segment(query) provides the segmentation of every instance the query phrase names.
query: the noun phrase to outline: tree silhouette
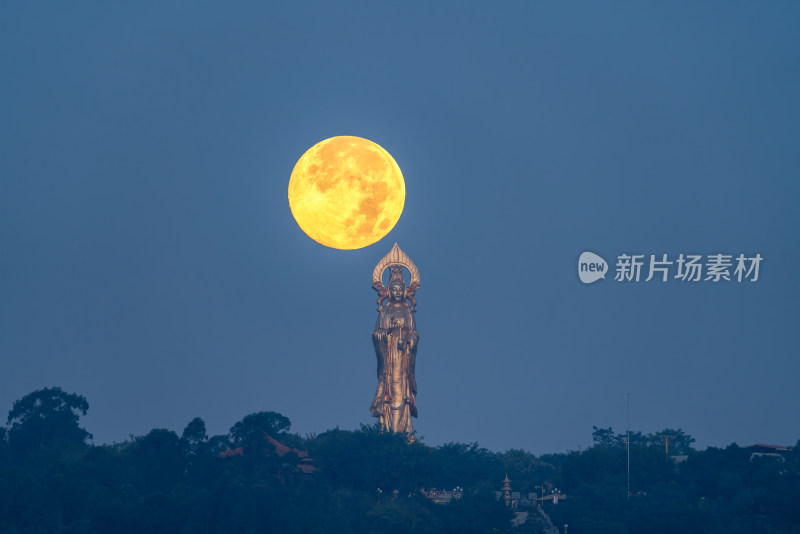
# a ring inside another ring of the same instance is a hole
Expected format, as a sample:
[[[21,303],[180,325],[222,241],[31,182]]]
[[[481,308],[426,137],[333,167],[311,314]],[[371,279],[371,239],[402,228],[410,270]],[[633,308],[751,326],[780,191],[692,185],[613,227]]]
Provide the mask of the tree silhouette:
[[[7,419],[9,445],[16,454],[25,454],[45,444],[54,444],[80,446],[84,445],[93,436],[79,425],[80,414],[85,416],[90,406],[84,396],[64,392],[59,386],[35,391],[14,402]]]

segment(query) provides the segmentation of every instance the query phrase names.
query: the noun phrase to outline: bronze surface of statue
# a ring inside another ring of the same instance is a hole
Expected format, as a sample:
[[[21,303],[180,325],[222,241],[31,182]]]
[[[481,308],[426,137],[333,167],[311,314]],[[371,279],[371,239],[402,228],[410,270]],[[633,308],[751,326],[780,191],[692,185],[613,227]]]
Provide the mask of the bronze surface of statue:
[[[405,253],[395,244],[391,251],[379,262],[373,273],[373,287],[378,293],[378,316],[372,338],[377,360],[377,389],[370,408],[371,415],[378,418],[381,427],[388,431],[413,434],[412,417],[417,417],[416,396],[415,362],[419,337],[414,318],[416,301],[414,295],[420,284],[420,276],[417,267]],[[386,267],[391,269],[391,277],[387,287],[383,285],[382,277]],[[407,287],[402,277],[404,267],[410,272],[410,282]]]

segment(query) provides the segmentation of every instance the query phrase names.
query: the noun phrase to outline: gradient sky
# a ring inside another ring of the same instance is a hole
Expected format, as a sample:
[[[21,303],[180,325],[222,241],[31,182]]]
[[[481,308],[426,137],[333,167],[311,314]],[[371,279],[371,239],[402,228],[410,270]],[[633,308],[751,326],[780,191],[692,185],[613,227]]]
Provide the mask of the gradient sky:
[[[86,396],[91,408],[83,423],[99,443],[117,442],[161,426],[179,432],[195,415],[204,418],[211,433],[224,433],[245,414],[268,409],[287,415],[301,434],[372,423],[368,411],[376,381],[371,335],[376,313],[371,270],[396,241],[414,259],[423,277],[418,296],[418,431],[430,445],[475,441],[495,451],[521,447],[538,454],[590,446],[592,425],[625,430],[627,392],[631,394],[631,427],[644,432],[681,427],[702,447],[761,442],[792,445],[800,438],[798,333],[800,193],[800,4],[793,2],[618,2],[398,3],[199,2],[5,2],[0,12],[0,411],[34,389],[57,385]],[[337,251],[314,243],[294,223],[286,197],[291,168],[310,145],[338,134],[373,139],[391,153],[406,176],[406,209],[394,230],[379,243],[357,251]],[[586,286],[577,277],[577,257],[588,249],[614,263],[621,253],[763,255],[758,282],[615,282],[612,277]]]

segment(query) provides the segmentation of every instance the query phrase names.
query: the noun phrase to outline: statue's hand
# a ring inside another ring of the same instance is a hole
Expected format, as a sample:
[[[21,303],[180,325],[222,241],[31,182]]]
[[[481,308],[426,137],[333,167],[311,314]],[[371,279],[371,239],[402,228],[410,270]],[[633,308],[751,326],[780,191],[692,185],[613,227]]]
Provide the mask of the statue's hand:
[[[386,343],[388,338],[388,333],[386,329],[380,328],[382,329],[375,330],[373,334],[374,338],[379,342],[382,343]]]
[[[406,332],[401,331],[401,334],[398,340],[398,347],[399,349],[403,349],[408,345],[410,345],[412,341]]]

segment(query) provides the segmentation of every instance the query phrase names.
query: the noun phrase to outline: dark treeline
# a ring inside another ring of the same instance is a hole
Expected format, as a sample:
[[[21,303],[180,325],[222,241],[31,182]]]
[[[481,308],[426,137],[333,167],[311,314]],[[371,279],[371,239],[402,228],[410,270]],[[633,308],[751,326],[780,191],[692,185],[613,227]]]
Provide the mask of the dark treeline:
[[[209,437],[200,417],[189,421],[181,433],[159,428],[117,445],[90,445],[92,435],[79,424],[89,407],[85,398],[53,387],[34,392],[15,402],[0,433],[0,533],[278,533],[419,532],[444,533],[545,532],[536,512],[526,524],[512,528],[513,511],[495,497],[507,472],[514,490],[526,494],[559,491],[567,498],[543,507],[559,528],[569,523],[569,533],[734,532],[800,532],[800,455],[798,446],[779,457],[751,457],[751,451],[732,445],[725,449],[693,450],[691,437],[679,430],[667,429],[657,435],[630,434],[630,497],[627,492],[625,435],[595,428],[592,448],[538,457],[519,449],[497,454],[473,444],[449,443],[435,448],[366,426],[354,431],[332,430],[306,438],[290,432],[290,420],[275,412],[255,412],[232,425],[229,434]],[[434,504],[421,490],[463,488],[463,497],[448,504]],[[684,455],[686,460],[676,464],[673,455]],[[665,450],[664,437],[669,436],[669,457]],[[267,435],[286,447],[276,447]]]

